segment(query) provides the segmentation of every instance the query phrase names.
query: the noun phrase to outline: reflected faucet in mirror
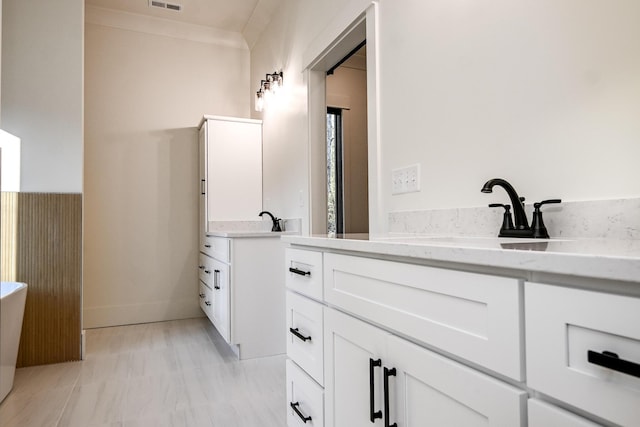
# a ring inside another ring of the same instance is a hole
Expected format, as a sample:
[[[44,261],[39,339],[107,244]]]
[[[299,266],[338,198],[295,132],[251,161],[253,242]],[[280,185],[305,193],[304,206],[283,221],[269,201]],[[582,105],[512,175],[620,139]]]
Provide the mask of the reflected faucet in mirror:
[[[272,223],[272,227],[271,231],[274,232],[280,232],[282,231],[281,224],[281,219],[280,219],[276,217],[268,211],[263,211],[259,213],[260,218],[261,217],[265,214],[269,215],[271,217]]]
[[[534,214],[531,228],[529,225],[524,208],[524,204],[525,198],[519,196],[513,186],[505,180],[500,178],[494,178],[486,182],[480,192],[487,193],[492,193],[494,185],[500,186],[506,191],[511,201],[511,206],[499,204],[490,204],[489,207],[502,207],[505,209],[503,222],[498,237],[549,238],[549,235],[542,218],[541,206],[546,204],[561,203],[561,199],[555,199],[545,200],[534,204]],[[511,214],[509,210],[512,205],[513,209],[513,221],[511,221]]]

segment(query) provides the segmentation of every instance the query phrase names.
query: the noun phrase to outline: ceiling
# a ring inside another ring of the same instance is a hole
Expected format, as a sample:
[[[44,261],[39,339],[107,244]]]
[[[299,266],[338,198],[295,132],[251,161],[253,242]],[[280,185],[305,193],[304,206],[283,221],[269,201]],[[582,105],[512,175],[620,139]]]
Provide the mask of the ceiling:
[[[100,7],[172,20],[211,27],[221,30],[244,33],[245,31],[256,32],[257,28],[247,28],[253,26],[265,26],[274,12],[284,0],[157,0],[161,2],[180,5],[182,10],[178,11],[150,6],[150,0],[85,0],[85,4]]]

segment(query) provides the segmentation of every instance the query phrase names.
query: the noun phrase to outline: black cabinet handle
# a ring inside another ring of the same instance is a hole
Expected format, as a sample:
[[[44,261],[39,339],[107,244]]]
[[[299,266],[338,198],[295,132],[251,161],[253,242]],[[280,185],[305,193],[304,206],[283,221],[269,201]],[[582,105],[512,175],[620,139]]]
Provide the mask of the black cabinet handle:
[[[203,271],[207,274],[211,274],[211,271],[206,269]]]
[[[212,303],[209,301],[205,301],[205,305],[210,306],[211,306]]]
[[[310,416],[306,416],[306,417],[302,414],[298,408],[299,406],[299,402],[290,402],[290,405],[291,407],[294,411],[300,418],[304,423],[307,423],[307,421],[311,421],[312,419],[312,417]]]
[[[307,341],[307,340],[311,341],[311,336],[305,336],[300,333],[298,328],[289,328],[289,331],[294,335],[303,341]]]
[[[292,267],[290,267],[289,270],[291,272],[299,275],[306,276],[311,276],[311,272],[302,270]]]
[[[214,272],[214,289],[218,290],[222,288],[220,286],[219,283],[219,278],[220,270],[215,269]]]
[[[205,190],[205,179],[201,179],[201,195],[206,195]]]
[[[203,265],[199,265],[198,268],[202,270],[203,269],[206,267]]]
[[[370,420],[373,424],[375,421],[375,419],[382,418],[382,411],[375,411],[374,391],[375,387],[374,380],[374,367],[382,367],[381,359],[374,360],[370,358],[369,360],[370,394]]]
[[[201,299],[205,297],[205,294],[204,293],[200,293],[199,296]]]
[[[205,244],[204,247],[207,248],[211,248],[211,245],[209,244]]]
[[[615,353],[608,351],[604,351],[600,353],[592,350],[588,350],[588,362],[600,366],[629,375],[640,378],[640,364],[622,359]]]
[[[389,369],[385,367],[383,369],[384,374],[383,376],[384,382],[383,380],[384,396],[384,427],[397,427],[397,423],[389,424],[389,390],[389,376],[396,376],[396,368]]]

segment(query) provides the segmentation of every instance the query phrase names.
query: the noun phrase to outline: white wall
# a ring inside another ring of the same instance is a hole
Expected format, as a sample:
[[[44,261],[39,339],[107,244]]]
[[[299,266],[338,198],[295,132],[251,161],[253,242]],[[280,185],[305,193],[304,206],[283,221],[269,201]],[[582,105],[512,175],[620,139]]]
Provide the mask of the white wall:
[[[82,192],[83,96],[83,24],[84,0],[63,0],[54,2],[42,0],[3,0],[2,72],[1,107],[3,129],[22,139],[21,192]]]
[[[393,211],[453,207],[481,206],[491,202],[508,200],[498,189],[491,197],[478,191],[486,180],[495,177],[507,178],[528,201],[559,197],[567,201],[633,197],[640,197],[640,170],[637,166],[640,150],[640,28],[637,24],[640,6],[636,0],[621,0],[614,4],[593,0],[527,0],[516,4],[505,0],[489,0],[481,3],[434,0],[381,0],[379,12],[380,112],[382,215]],[[252,50],[251,81],[256,86],[261,74],[280,65],[285,71],[286,101],[279,111],[264,112],[265,177],[264,190],[269,209],[288,217],[299,213],[308,221],[308,208],[298,206],[298,188],[308,185],[308,167],[303,167],[307,154],[307,92],[301,59],[309,50],[317,51],[323,35],[367,6],[366,1],[301,2],[290,0],[281,9],[284,13],[275,19]],[[390,194],[391,170],[418,162],[422,167],[422,192],[394,196]]]
[[[174,25],[168,22],[88,8],[85,39],[86,47],[85,80],[86,87],[84,304],[84,327],[91,327],[182,318],[202,315],[197,302],[198,211],[197,126],[203,114],[249,117],[249,51],[239,35],[213,32],[202,27]]]

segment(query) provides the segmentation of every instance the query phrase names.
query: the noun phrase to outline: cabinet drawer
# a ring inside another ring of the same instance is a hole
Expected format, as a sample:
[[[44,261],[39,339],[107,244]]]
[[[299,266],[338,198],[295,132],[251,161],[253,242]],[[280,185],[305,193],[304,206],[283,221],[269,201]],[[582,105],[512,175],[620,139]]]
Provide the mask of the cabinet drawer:
[[[203,253],[199,253],[199,266],[198,264],[199,271],[199,276],[200,280],[206,284],[209,288],[213,288],[213,268],[212,264],[213,260],[212,258]]]
[[[316,302],[287,290],[286,302],[287,318],[287,355],[293,360],[321,385],[323,384],[323,306]]]
[[[518,380],[524,380],[521,336],[522,320],[522,284],[518,279],[508,278],[336,254],[327,253],[324,257],[324,297],[327,302],[362,317],[423,342]]]
[[[528,386],[615,423],[626,426],[637,425],[640,417],[640,299],[597,292],[527,282],[525,289],[526,335]],[[631,372],[623,373],[599,363],[609,366],[621,360],[625,361]],[[615,353],[619,358],[608,356],[604,352]]]
[[[535,399],[529,399],[528,404],[528,427],[598,427],[599,425],[584,418],[562,409],[554,405]]]
[[[322,253],[311,251],[287,248],[285,257],[286,265],[286,284],[288,288],[305,295],[318,300],[322,300]]]
[[[210,236],[205,236],[202,244],[201,245],[200,251],[223,262],[230,263],[230,243],[229,239],[220,237]]]
[[[286,360],[286,367],[287,395],[287,427],[307,426],[312,427],[322,427],[324,424],[324,395],[322,387],[318,386],[303,370],[290,360]]]
[[[206,286],[201,280],[199,286],[199,303],[201,308],[208,318],[212,320],[213,298],[211,289]]]

